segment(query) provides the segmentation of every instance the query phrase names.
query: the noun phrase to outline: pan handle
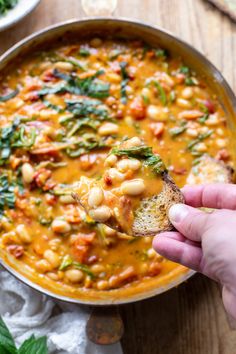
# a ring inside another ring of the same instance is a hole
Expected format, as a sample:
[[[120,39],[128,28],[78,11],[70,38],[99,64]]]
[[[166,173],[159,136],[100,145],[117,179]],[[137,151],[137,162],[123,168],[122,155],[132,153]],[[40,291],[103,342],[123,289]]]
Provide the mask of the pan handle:
[[[89,340],[96,344],[104,345],[108,345],[116,343],[122,338],[124,331],[124,327],[123,322],[117,307],[113,306],[111,307],[95,307],[93,308],[89,319],[86,326],[86,333]]]

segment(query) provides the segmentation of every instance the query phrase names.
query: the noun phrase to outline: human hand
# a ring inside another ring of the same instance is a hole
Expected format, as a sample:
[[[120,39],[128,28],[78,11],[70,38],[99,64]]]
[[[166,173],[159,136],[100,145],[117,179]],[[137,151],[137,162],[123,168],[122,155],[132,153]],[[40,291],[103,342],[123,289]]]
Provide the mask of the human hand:
[[[232,316],[236,318],[236,185],[224,184],[210,184],[212,185],[185,186],[182,191],[187,205],[181,204],[177,204],[171,207],[169,211],[169,217],[177,231],[161,233],[154,238],[153,243],[153,247],[158,253],[171,260],[186,266],[204,274],[211,278],[220,282],[223,287],[223,291],[222,295],[225,308]],[[198,207],[214,208],[219,210],[210,211],[210,213],[196,209]]]

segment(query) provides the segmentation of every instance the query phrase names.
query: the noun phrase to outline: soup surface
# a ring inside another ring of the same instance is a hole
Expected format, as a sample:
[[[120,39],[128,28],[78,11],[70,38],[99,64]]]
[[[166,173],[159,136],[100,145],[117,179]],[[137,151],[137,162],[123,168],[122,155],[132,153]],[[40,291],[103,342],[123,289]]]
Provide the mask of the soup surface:
[[[72,187],[83,176],[99,180],[103,178],[105,183],[129,182],[139,167],[138,176],[149,194],[160,191],[160,184],[155,176],[145,184],[145,175],[137,159],[127,156],[126,161],[118,165],[116,156],[107,154],[116,145],[130,138],[143,141],[160,155],[174,180],[179,187],[185,186],[191,169],[191,184],[199,173],[198,166],[202,156],[208,155],[231,165],[231,152],[228,146],[229,134],[223,109],[202,78],[197,76],[180,58],[171,56],[162,48],[152,48],[139,41],[127,42],[94,38],[87,41],[37,52],[19,62],[17,66],[6,75],[1,77],[0,90],[0,226],[0,252],[4,259],[35,282],[62,294],[77,297],[95,295],[137,289],[140,284],[147,284],[155,279],[169,279],[178,268],[182,273],[185,269],[165,259],[154,252],[151,245],[152,237],[136,238],[115,231],[90,219],[65,190]],[[207,183],[207,172],[204,176]]]

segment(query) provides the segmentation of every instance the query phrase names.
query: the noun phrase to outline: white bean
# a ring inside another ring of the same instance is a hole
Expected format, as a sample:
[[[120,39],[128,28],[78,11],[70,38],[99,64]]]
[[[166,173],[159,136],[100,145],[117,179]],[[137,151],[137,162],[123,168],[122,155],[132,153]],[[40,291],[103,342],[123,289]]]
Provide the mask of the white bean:
[[[182,98],[178,98],[176,101],[177,106],[178,106],[182,108],[191,108],[191,106],[192,106],[190,101],[187,100]]]
[[[88,200],[88,204],[89,206],[94,208],[98,206],[102,203],[104,196],[103,190],[101,188],[97,187],[93,187],[90,191],[89,193]]]
[[[72,71],[73,69],[73,64],[68,62],[58,61],[60,62],[56,62],[54,66],[57,69],[65,71]]]
[[[189,128],[186,130],[187,135],[191,136],[192,137],[197,137],[198,136],[198,132],[197,129]]]
[[[117,124],[107,122],[100,126],[100,128],[98,130],[99,135],[104,136],[110,135],[117,134],[119,129]]]
[[[120,182],[124,180],[125,179],[125,175],[117,170],[116,168],[110,168],[107,172],[110,177],[111,177],[112,181],[116,182]]]
[[[216,145],[221,148],[225,148],[227,145],[227,143],[225,139],[217,139],[216,141]]]
[[[184,99],[188,99],[192,98],[193,94],[193,89],[191,87],[187,87],[183,89],[181,93],[181,95]]]
[[[97,282],[97,289],[100,290],[105,290],[109,288],[109,284],[108,281],[104,280],[101,280]]]
[[[90,217],[96,221],[99,222],[104,222],[108,220],[111,216],[111,209],[108,207],[104,205],[105,206],[101,206],[93,210],[90,210],[89,213]]]
[[[135,180],[126,181],[122,183],[121,188],[122,192],[125,194],[131,195],[132,196],[136,196],[144,192],[146,188],[143,180],[141,179],[133,179]]]
[[[32,165],[28,163],[24,163],[22,166],[22,177],[24,182],[28,184],[32,182],[33,180],[35,171]]]
[[[40,272],[43,273],[45,273],[52,270],[53,269],[51,264],[45,259],[40,259],[42,260],[37,261],[35,264],[36,269]]]
[[[113,155],[108,156],[105,161],[104,164],[105,166],[109,166],[111,167],[115,165],[118,159],[116,155],[112,154]]]
[[[27,229],[24,224],[20,224],[16,226],[16,231],[22,242],[27,243],[31,243],[32,241],[32,237]]]
[[[54,267],[52,268],[56,268],[59,267],[60,263],[60,258],[57,253],[56,253],[53,251],[49,249],[44,252],[44,258]]]
[[[57,218],[55,219],[54,219],[51,226],[52,226],[52,230],[57,233],[66,233],[70,231],[71,230],[71,226],[67,221]]]
[[[74,203],[72,204],[76,203],[75,199],[70,195],[62,195],[59,197],[59,201],[63,204],[70,204]]]
[[[77,283],[81,281],[84,277],[84,276],[83,272],[77,269],[69,269],[71,270],[67,270],[65,273],[66,278],[72,283]]]
[[[134,170],[138,170],[141,166],[141,162],[139,160],[135,159],[121,159],[117,164],[118,169],[122,172],[125,172],[130,169],[136,171]]]

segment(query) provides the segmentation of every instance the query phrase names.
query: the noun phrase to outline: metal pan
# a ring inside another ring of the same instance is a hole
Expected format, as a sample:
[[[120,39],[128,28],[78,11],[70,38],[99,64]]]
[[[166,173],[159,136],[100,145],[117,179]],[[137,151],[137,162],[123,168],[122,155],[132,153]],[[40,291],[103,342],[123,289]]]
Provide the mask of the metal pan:
[[[108,36],[131,38],[141,38],[152,45],[159,44],[174,54],[180,55],[184,60],[202,76],[204,76],[207,83],[214,91],[225,110],[229,125],[232,132],[232,136],[231,143],[235,145],[236,141],[233,136],[236,130],[236,122],[235,118],[236,106],[236,99],[231,89],[221,74],[205,57],[192,47],[169,33],[159,28],[144,23],[123,19],[114,19],[101,18],[97,19],[88,19],[77,21],[70,21],[47,28],[30,36],[17,44],[0,57],[0,74],[17,62],[34,50],[56,42],[65,42],[69,39],[81,39],[88,36],[99,36],[104,37]],[[13,260],[9,258],[0,249],[0,263],[12,274],[17,278],[31,287],[45,294],[62,301],[66,301],[71,303],[91,305],[113,305],[124,304],[148,298],[162,293],[170,289],[187,280],[194,272],[180,266],[166,279],[154,279],[149,283],[143,283],[136,287],[134,292],[127,291],[125,295],[118,291],[105,291],[101,296],[96,293],[88,297],[85,293],[78,297],[69,294],[65,295],[57,289],[51,287],[49,291],[48,284],[38,284],[36,279],[30,271],[26,269],[18,269]]]

